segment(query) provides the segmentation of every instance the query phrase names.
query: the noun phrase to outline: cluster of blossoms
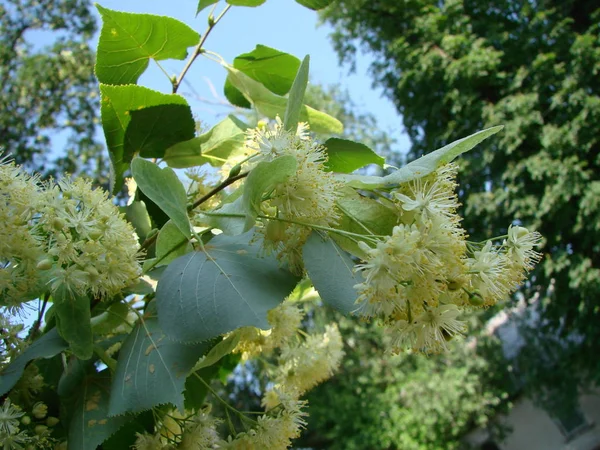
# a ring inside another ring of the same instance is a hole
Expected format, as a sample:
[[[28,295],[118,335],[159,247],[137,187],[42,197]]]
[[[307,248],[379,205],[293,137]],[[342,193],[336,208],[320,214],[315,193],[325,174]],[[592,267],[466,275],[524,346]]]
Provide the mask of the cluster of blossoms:
[[[258,153],[258,160],[269,161],[282,156],[293,156],[296,161],[296,172],[284,182],[277,185],[267,200],[262,203],[264,214],[281,220],[270,220],[258,231],[263,235],[265,248],[276,252],[280,258],[285,260],[293,271],[300,272],[302,267],[302,258],[301,249],[311,231],[309,227],[297,223],[328,227],[336,224],[339,218],[335,203],[337,194],[342,185],[334,178],[334,174],[325,170],[327,159],[324,147],[313,141],[308,132],[308,125],[301,123],[296,134],[284,129],[279,119],[273,127],[263,126],[250,131],[246,143],[247,148]]]
[[[447,340],[462,332],[465,327],[460,318],[461,312],[475,307],[490,306],[503,299],[516,290],[528,271],[539,261],[541,255],[533,249],[541,242],[541,236],[522,227],[509,227],[507,237],[501,245],[493,245],[491,240],[482,245],[468,243],[457,212],[458,204],[455,179],[457,166],[450,164],[439,167],[433,174],[399,186],[397,190],[391,192],[391,198],[398,213],[399,224],[393,228],[393,233],[371,247],[363,242],[359,244],[366,256],[364,262],[354,269],[361,274],[364,281],[355,286],[359,293],[358,310],[365,317],[378,319],[388,327],[392,334],[392,351],[400,351],[408,347],[422,352],[435,352],[445,349]]]
[[[335,325],[327,326],[325,332],[308,335],[304,338],[299,331],[304,314],[294,303],[287,301],[268,313],[268,319],[273,328],[266,332],[248,327],[231,332],[239,337],[239,343],[234,351],[242,354],[245,360],[257,355],[268,356],[279,350],[278,363],[273,370],[271,386],[261,401],[266,411],[255,420],[240,413],[242,422],[247,429],[243,432],[229,435],[226,439],[220,437],[218,427],[221,421],[211,416],[209,408],[193,413],[183,415],[173,410],[163,422],[162,427],[156,434],[139,434],[135,446],[136,450],[164,450],[173,449],[190,450],[213,449],[250,450],[272,449],[276,450],[289,448],[293,439],[297,438],[306,424],[305,419],[307,415],[303,410],[308,402],[299,399],[305,392],[331,376],[339,365],[343,355],[341,335]]]
[[[114,295],[136,280],[140,274],[138,241],[133,229],[110,201],[104,191],[92,188],[90,183],[81,179],[70,181],[65,179],[57,183],[40,181],[37,177],[27,175],[18,165],[4,161],[0,163],[0,222],[4,224],[0,232],[0,296],[3,306],[17,306],[23,302],[40,296],[43,292],[54,291],[62,287],[81,295],[89,294],[102,297]]]
[[[46,449],[55,448],[56,440],[51,437],[51,429],[59,423],[59,419],[55,417],[48,417],[48,409],[46,405],[40,402],[36,403],[31,409],[30,414],[26,414],[21,408],[13,404],[10,399],[6,399],[0,407],[0,447],[4,449],[21,449],[25,448]]]

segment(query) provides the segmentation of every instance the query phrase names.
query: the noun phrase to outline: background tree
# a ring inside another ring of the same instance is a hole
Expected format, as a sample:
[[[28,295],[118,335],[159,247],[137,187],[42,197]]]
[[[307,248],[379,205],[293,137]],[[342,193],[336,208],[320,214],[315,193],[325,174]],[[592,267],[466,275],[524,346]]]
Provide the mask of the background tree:
[[[74,173],[88,173],[104,183],[107,177],[107,156],[102,144],[96,139],[96,128],[99,122],[99,100],[97,84],[93,74],[94,54],[89,42],[97,28],[95,18],[92,13],[92,2],[85,0],[62,0],[51,2],[36,0],[8,0],[0,4],[0,146],[19,163],[26,163],[28,167],[50,176],[65,172]],[[49,45],[40,45],[41,41]]]
[[[540,231],[546,240],[544,261],[525,293],[527,298],[540,298],[541,319],[535,321],[533,343],[525,353],[529,372],[540,394],[547,400],[557,400],[556,389],[548,391],[550,385],[567,394],[562,400],[573,400],[573,389],[567,392],[562,385],[600,379],[600,362],[598,355],[600,303],[600,156],[600,86],[597,79],[600,68],[600,10],[596,1],[459,0],[358,0],[338,0],[321,17],[336,28],[332,39],[341,61],[352,64],[359,48],[374,53],[375,61],[371,67],[374,82],[385,89],[385,95],[395,103],[412,141],[411,159],[492,124],[505,124],[503,133],[461,159],[461,197],[466,209],[465,227],[476,240],[505,232],[504,226],[513,218]],[[559,335],[561,345],[552,347],[552,352],[544,352],[534,344]]]

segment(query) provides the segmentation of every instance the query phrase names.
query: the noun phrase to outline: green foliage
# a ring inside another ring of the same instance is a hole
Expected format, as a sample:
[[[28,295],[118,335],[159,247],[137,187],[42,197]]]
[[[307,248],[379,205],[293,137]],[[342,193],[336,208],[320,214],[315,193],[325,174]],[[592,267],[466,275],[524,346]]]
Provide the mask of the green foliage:
[[[31,361],[38,358],[51,358],[69,347],[66,341],[58,334],[58,330],[54,328],[33,343],[13,361],[8,366],[4,367],[0,373],[0,395],[6,394],[17,382],[22,375],[27,364]]]
[[[133,158],[138,146],[129,144],[126,140],[128,127],[132,119],[130,111],[162,105],[188,105],[183,97],[177,95],[160,93],[141,86],[132,85],[120,86],[105,85],[101,84],[100,89],[102,96],[102,103],[101,112],[106,141],[113,167],[115,189],[119,190],[122,185],[122,178]],[[150,122],[149,126],[156,126]]]
[[[502,410],[508,389],[506,367],[501,355],[501,347],[498,341],[480,337],[477,347],[468,348],[462,342],[452,345],[449,352],[424,358],[417,354],[381,355],[386,337],[379,328],[355,318],[338,318],[346,344],[346,353],[341,370],[336,376],[309,394],[309,415],[307,431],[297,443],[298,447],[338,450],[380,449],[401,450],[454,449],[464,448],[461,440],[465,433],[478,426],[487,427],[496,412]]]
[[[243,206],[248,216],[246,223],[246,229],[250,228],[254,225],[254,221],[260,210],[260,206],[265,196],[269,195],[275,188],[278,184],[283,182],[293,174],[295,173],[297,163],[295,158],[290,155],[279,157],[271,161],[264,161],[259,163],[252,171],[249,175],[245,184],[242,199]]]
[[[303,247],[303,256],[306,269],[309,276],[324,303],[343,313],[353,312],[356,308],[355,302],[358,296],[354,286],[361,281],[359,276],[353,272],[354,263],[349,255],[339,248],[334,241],[321,237],[318,232],[313,232]]]
[[[103,25],[99,42],[95,70],[96,75],[100,83],[115,85],[135,84],[140,76],[147,68],[150,59],[157,61],[168,59],[185,59],[187,55],[187,48],[198,44],[200,39],[199,34],[184,24],[171,18],[152,15],[127,13],[115,11],[96,5],[102,17]]]
[[[90,301],[87,296],[77,294],[62,286],[53,294],[54,308],[57,329],[62,338],[69,343],[70,350],[80,359],[85,360],[91,358],[93,350],[93,339],[91,322]]]
[[[179,168],[184,168],[203,165],[201,164],[208,163],[215,167],[220,167],[226,162],[228,158],[236,156],[238,153],[243,151],[243,146],[247,125],[233,115],[229,115],[224,120],[220,122],[208,131],[197,137],[186,141],[178,143],[167,149],[164,155],[164,160],[170,167]]]
[[[109,406],[111,378],[108,369],[99,373],[87,376],[80,382],[76,396],[77,400],[74,405],[69,428],[69,445],[75,448],[86,449],[95,449],[125,424],[131,420],[133,416],[125,416],[109,417]]]
[[[348,140],[336,138],[330,138],[324,144],[328,156],[328,160],[326,165],[328,170],[335,172],[350,173],[367,165],[374,164],[381,166],[385,163],[385,159],[374,152],[366,145]]]
[[[240,71],[231,66],[225,66],[229,73],[229,80],[233,86],[239,90],[256,109],[260,114],[272,119],[278,116],[284,117],[287,106],[287,99],[270,91],[260,83],[254,80]],[[344,130],[342,123],[327,114],[305,105],[301,108],[300,119],[302,121],[308,122],[313,131],[319,133],[340,133]]]
[[[96,24],[91,3],[87,0],[62,1],[50,3],[38,0],[14,0],[0,4],[0,147],[17,161],[48,176],[68,172],[74,175],[85,174],[95,177],[101,184],[108,184],[107,156],[97,138],[97,127],[99,99],[93,69],[93,51],[90,40],[96,31]],[[43,29],[45,46],[34,45],[32,38]],[[58,140],[53,137],[58,132],[63,136]],[[60,152],[54,151],[59,141]]]
[[[110,416],[122,415],[128,412],[138,412],[149,409],[159,404],[170,403],[182,409],[184,401],[183,392],[186,378],[194,365],[210,348],[210,344],[206,343],[194,345],[188,345],[170,340],[160,327],[158,318],[153,317],[147,317],[133,329],[123,344],[115,371],[111,389],[109,411]]]
[[[173,261],[167,268],[159,281],[156,294],[159,320],[166,334],[174,340],[186,342],[198,342],[210,339],[243,326],[253,326],[264,329],[270,328],[266,318],[267,311],[281,303],[298,282],[297,278],[281,267],[274,257],[260,257],[260,246],[249,242],[252,237],[252,232],[243,235],[232,237],[221,235],[212,239],[203,252],[192,252]]]
[[[309,77],[309,65],[310,59],[308,55],[302,60],[302,62],[292,85],[287,102],[283,125],[285,130],[294,131],[296,130],[303,106],[304,97]]]
[[[132,163],[132,170],[133,176],[140,189],[147,196],[168,215],[184,236],[189,238],[191,234],[189,220],[187,214],[187,198],[185,190],[181,182],[173,170],[167,167],[162,169],[155,164],[141,158],[136,158]]]
[[[503,233],[502,225],[515,218],[521,223],[536,228],[545,238],[544,263],[529,285],[524,295],[541,294],[539,338],[530,342],[544,341],[548,336],[586,336],[578,342],[556,347],[550,354],[541,353],[531,346],[528,368],[540,367],[529,386],[540,394],[553,391],[559,373],[567,380],[576,372],[598,382],[598,366],[600,269],[598,181],[600,97],[597,79],[600,56],[598,49],[600,11],[597,2],[571,0],[562,2],[472,1],[449,1],[419,0],[400,4],[394,0],[339,0],[323,13],[323,18],[335,27],[333,42],[341,60],[352,62],[358,46],[369,49],[375,56],[372,72],[376,83],[381,86],[400,112],[413,145],[410,155],[414,158],[433,148],[446,145],[457,135],[467,135],[485,127],[504,123],[505,128],[499,139],[478,148],[464,158],[460,178],[466,189],[461,193],[466,212],[465,227],[477,239]]]

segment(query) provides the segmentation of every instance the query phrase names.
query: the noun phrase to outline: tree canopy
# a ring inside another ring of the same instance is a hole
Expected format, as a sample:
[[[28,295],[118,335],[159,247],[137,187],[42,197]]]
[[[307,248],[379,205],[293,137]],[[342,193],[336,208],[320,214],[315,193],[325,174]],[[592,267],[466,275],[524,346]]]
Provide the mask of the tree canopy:
[[[0,5],[0,146],[18,162],[49,175],[55,175],[62,172],[77,173],[87,172],[99,176],[99,181],[106,181],[105,152],[96,137],[99,113],[99,97],[93,69],[94,53],[89,41],[97,29],[96,20],[91,11],[92,3],[86,0],[48,2],[37,0],[11,0]]]
[[[537,360],[547,368],[536,372],[536,384],[541,385],[545,376],[556,378],[557,368],[563,375],[586,374],[598,378],[600,367],[598,357],[600,302],[600,132],[600,86],[597,79],[600,66],[600,9],[594,1],[446,0],[338,0],[322,14],[322,18],[334,26],[333,42],[341,61],[352,64],[359,50],[370,52],[376,57],[371,70],[374,81],[396,105],[412,142],[410,157],[415,157],[479,129],[495,125],[506,126],[498,137],[466,155],[459,175],[462,185],[460,195],[466,211],[465,226],[474,239],[506,233],[505,224],[513,220],[536,229],[545,237],[544,260],[524,292],[528,299],[540,299],[541,320],[536,323],[536,333],[551,337],[560,335],[563,344]],[[528,355],[541,355],[534,348]],[[570,335],[580,339],[564,339]]]

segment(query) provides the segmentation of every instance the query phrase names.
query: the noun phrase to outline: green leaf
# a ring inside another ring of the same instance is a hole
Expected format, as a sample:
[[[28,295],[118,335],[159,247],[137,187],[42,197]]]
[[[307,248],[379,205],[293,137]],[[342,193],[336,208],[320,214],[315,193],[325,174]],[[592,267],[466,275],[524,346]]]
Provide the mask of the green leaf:
[[[102,17],[103,24],[99,40],[95,70],[96,76],[101,83],[119,85],[136,83],[139,77],[146,70],[150,59],[158,60],[173,59],[184,60],[187,56],[187,48],[198,44],[200,39],[199,34],[185,24],[172,18],[145,14],[126,13],[115,11],[96,5]]]
[[[187,375],[198,359],[208,351],[210,347],[209,343],[189,345],[171,341],[164,333],[155,317],[145,319],[142,323],[138,323],[124,343],[120,351],[111,391],[109,412],[110,416],[120,415],[129,412],[137,412],[149,409],[159,404],[170,403],[182,410],[184,401],[182,393]]]
[[[195,122],[189,105],[169,104],[153,106],[130,112],[131,120],[126,129],[124,140],[125,144],[124,155],[133,155],[137,153],[146,158],[163,158],[166,149],[180,142],[192,139],[195,135]]]
[[[159,261],[157,266],[170,264],[170,262],[192,250],[191,244],[189,242],[188,238],[181,233],[180,229],[176,226],[172,220],[169,220],[160,231],[157,239],[156,248],[156,257]]]
[[[98,323],[93,324],[92,328],[95,334],[112,334],[116,328],[127,322],[127,318],[130,311],[129,307],[125,303],[117,302],[110,305],[103,314],[107,316]],[[93,317],[95,321],[97,316]]]
[[[243,198],[241,196],[232,202],[226,204],[211,212],[215,214],[215,216],[208,212],[199,214],[203,222],[208,226],[219,229],[226,235],[235,236],[244,233],[246,228],[246,210],[244,206]],[[231,214],[239,217],[227,217],[226,214]],[[222,216],[218,214],[224,214]]]
[[[203,368],[211,366],[218,362],[225,356],[231,353],[236,347],[240,341],[240,336],[238,333],[234,333],[220,341],[213,347],[211,349],[206,356],[205,356],[196,364],[192,370],[194,372]]]
[[[181,182],[173,170],[168,167],[161,169],[156,164],[141,158],[135,158],[132,162],[131,167],[133,176],[139,188],[147,196],[163,210],[184,235],[189,238],[191,235],[189,219],[187,213],[187,196],[185,190]]]
[[[318,232],[312,232],[303,248],[303,260],[310,279],[323,302],[344,313],[350,313],[357,309],[355,303],[358,297],[358,292],[353,288],[363,280],[353,272],[354,263],[349,255],[340,248],[333,240],[322,237]]]
[[[143,242],[152,229],[150,218],[146,206],[144,202],[136,200],[126,207],[125,212],[126,218],[133,226],[141,242]]]
[[[431,173],[438,167],[443,164],[448,163],[461,154],[470,150],[484,140],[501,130],[504,126],[497,126],[480,131],[469,136],[453,142],[440,149],[436,150],[413,161],[394,172],[384,177],[346,175],[338,177],[349,185],[357,188],[368,189],[374,189],[384,187],[390,187],[426,176]]]
[[[68,349],[68,344],[58,333],[58,329],[54,328],[36,340],[5,367],[0,372],[0,396],[3,396],[14,386],[21,376],[27,364],[31,361],[38,358],[49,358],[53,357],[64,350]]]
[[[383,167],[385,159],[377,154],[366,145],[348,140],[335,138],[330,138],[325,143],[328,159],[326,166],[328,171],[344,173],[350,173],[369,164],[376,164]]]
[[[247,125],[232,115],[229,116],[220,122],[207,132],[196,138],[176,144],[166,150],[164,157],[165,162],[171,167],[180,168],[184,168],[201,165],[205,163],[209,163],[214,167],[221,167],[229,158],[245,151],[244,142]]]
[[[214,4],[218,3],[219,0],[199,0],[198,7],[197,6],[196,16],[203,10],[208,7]]]
[[[233,237],[222,235],[216,236],[206,246],[206,252],[191,252],[172,262],[164,272],[158,284],[156,296],[159,320],[165,332],[171,337],[179,341],[194,342],[210,339],[243,326],[253,326],[265,329],[271,328],[266,317],[267,311],[279,305],[293,289],[299,279],[283,268],[275,257],[259,257],[263,253],[260,243],[250,242],[253,236],[251,232],[243,235]]]
[[[253,79],[264,85],[267,89],[276,94],[281,95],[287,94],[291,88],[300,65],[300,60],[294,56],[263,45],[257,45],[253,51],[239,55],[233,60],[233,67],[239,70]],[[226,97],[233,105],[245,108],[251,108],[251,105],[239,90],[232,85],[228,76],[224,86],[224,93]]]
[[[267,0],[226,0],[227,3],[231,5],[238,6],[254,7],[262,5]]]
[[[295,0],[297,3],[310,9],[315,10],[319,10],[324,8],[328,6],[333,3],[333,0]]]
[[[94,449],[119,430],[123,425],[132,420],[133,416],[108,417],[111,382],[109,372],[106,370],[100,373],[86,376],[80,390],[69,425],[69,448],[86,449]]]
[[[252,109],[252,105],[246,98],[231,82],[229,76],[225,80],[223,91],[225,96],[230,103],[235,106],[248,109]]]
[[[134,85],[120,86],[101,85],[100,90],[102,95],[101,108],[102,124],[108,148],[114,174],[114,183],[113,192],[120,190],[123,182],[123,175],[128,168],[134,154],[130,152],[125,152],[125,134],[131,119],[130,111],[154,106],[171,104],[182,105],[188,105],[183,97],[173,94],[165,94],[143,87]]]
[[[265,161],[258,163],[248,176],[244,185],[242,200],[245,211],[247,215],[246,230],[251,228],[257,215],[260,211],[260,206],[263,200],[264,195],[269,193],[276,188],[277,185],[284,182],[292,175],[296,172],[297,163],[295,157],[290,155],[287,155],[276,158],[271,161]]]
[[[306,55],[302,62],[295,78],[291,89],[289,95],[284,118],[284,129],[295,132],[300,118],[301,112],[304,106],[304,97],[308,83],[309,71],[309,63],[310,59],[309,55]]]
[[[259,82],[269,90],[274,93],[280,95],[284,95],[289,92],[293,84],[301,64],[299,59],[292,55],[263,45],[258,45],[250,52],[238,55],[233,62],[233,67],[239,70],[253,79]]]
[[[336,200],[337,207],[341,212],[341,216],[337,224],[337,228],[347,231],[360,234],[369,234],[387,236],[392,234],[393,229],[398,223],[398,213],[394,209],[383,204],[374,199],[360,195],[353,188],[344,188]],[[339,234],[332,233],[331,237],[346,251],[362,259],[366,256],[354,240]]]
[[[88,297],[84,295],[80,295],[72,291],[63,285],[56,290],[52,295],[58,330],[59,334],[69,343],[69,347],[73,354],[79,358],[85,360],[91,358],[93,351],[93,342],[90,307],[90,301]]]
[[[264,86],[242,72],[229,65],[223,66],[228,70],[230,83],[236,88],[252,103],[259,113],[269,118],[273,119],[277,116],[283,117],[287,107],[287,99],[271,92]],[[317,133],[328,133],[341,134],[343,131],[343,126],[341,122],[325,113],[314,109],[304,104],[301,109],[299,120],[304,121],[309,123],[311,130]]]

